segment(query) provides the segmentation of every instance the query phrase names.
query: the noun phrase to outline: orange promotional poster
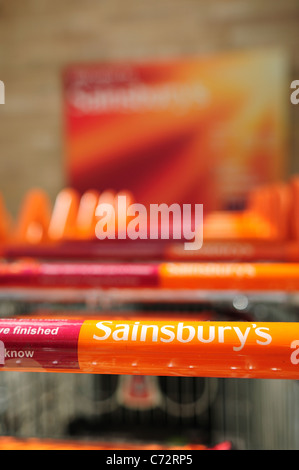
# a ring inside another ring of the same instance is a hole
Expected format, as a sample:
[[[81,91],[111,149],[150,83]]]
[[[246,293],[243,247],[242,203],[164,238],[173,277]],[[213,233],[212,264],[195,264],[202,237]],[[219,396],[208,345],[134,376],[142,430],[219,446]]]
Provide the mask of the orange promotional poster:
[[[175,203],[184,204],[203,203],[206,211],[220,208],[225,209],[242,207],[249,190],[259,185],[284,179],[287,148],[287,114],[288,94],[287,60],[282,51],[274,50],[259,51],[244,51],[227,54],[183,59],[70,65],[63,73],[64,98],[66,178],[68,184],[82,193],[88,189],[120,191],[124,189],[131,191],[135,200],[145,205],[161,203],[171,204]]]

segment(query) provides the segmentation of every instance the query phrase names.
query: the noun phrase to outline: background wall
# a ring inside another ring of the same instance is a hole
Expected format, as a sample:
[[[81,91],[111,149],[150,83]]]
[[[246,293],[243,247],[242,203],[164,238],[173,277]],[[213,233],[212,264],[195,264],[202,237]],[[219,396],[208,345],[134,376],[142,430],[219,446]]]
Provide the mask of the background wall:
[[[190,55],[257,47],[282,46],[288,51],[290,58],[290,80],[299,79],[299,0],[84,0],[0,0],[0,78],[6,84],[6,104],[0,107],[0,189],[10,210],[16,211],[26,190],[34,186],[44,187],[53,198],[64,183],[61,92],[61,71],[65,64],[78,61],[163,57]],[[291,122],[290,151],[290,172],[299,171],[299,106],[289,105]]]

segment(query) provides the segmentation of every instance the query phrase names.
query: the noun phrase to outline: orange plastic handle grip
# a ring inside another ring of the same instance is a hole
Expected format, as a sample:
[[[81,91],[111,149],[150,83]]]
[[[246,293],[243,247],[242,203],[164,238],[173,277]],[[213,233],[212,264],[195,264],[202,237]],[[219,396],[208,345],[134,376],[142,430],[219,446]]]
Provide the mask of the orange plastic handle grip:
[[[287,323],[207,322],[173,321],[119,322],[108,320],[106,321],[87,321],[83,323],[79,336],[78,351],[80,371],[92,373],[103,373],[169,376],[235,377],[248,378],[272,378],[299,379],[299,323]]]
[[[137,319],[115,318],[107,316],[96,319],[4,319],[0,320],[0,370],[40,371],[135,375],[176,376],[262,378],[299,379],[299,323],[194,321],[190,317],[179,319],[166,318],[162,321],[155,318],[147,319]]]

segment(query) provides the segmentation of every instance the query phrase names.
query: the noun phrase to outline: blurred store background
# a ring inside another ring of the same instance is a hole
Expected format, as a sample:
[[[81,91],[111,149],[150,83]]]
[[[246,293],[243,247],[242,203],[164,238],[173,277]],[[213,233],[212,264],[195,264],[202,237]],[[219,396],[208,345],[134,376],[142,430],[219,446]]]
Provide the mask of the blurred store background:
[[[161,60],[183,59],[248,50],[260,51],[279,47],[287,61],[286,76],[285,103],[282,113],[287,112],[288,128],[288,147],[283,157],[287,174],[299,171],[298,144],[299,107],[290,104],[290,82],[299,77],[299,5],[297,0],[210,0],[162,0],[156,1],[134,0],[88,0],[83,2],[78,0],[51,1],[47,0],[0,0],[0,77],[6,85],[6,104],[0,107],[0,144],[1,148],[0,169],[0,188],[8,207],[15,214],[26,191],[34,186],[41,186],[53,199],[66,182],[62,72],[67,65],[76,63]]]

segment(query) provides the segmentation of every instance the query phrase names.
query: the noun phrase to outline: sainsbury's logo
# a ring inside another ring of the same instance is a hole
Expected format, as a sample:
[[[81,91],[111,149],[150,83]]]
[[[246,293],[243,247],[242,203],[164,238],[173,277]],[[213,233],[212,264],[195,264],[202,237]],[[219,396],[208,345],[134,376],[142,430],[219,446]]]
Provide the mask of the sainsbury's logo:
[[[0,104],[5,104],[5,87],[3,81],[0,80]]]
[[[93,339],[97,341],[104,341],[106,340],[116,342],[123,341],[127,342],[176,343],[201,343],[205,344],[210,343],[227,343],[231,345],[234,351],[241,351],[247,343],[255,343],[262,346],[266,346],[272,342],[269,328],[255,324],[245,324],[246,327],[245,332],[243,325],[231,324],[220,325],[217,323],[206,322],[203,324],[195,323],[187,325],[183,322],[164,324],[160,322],[155,324],[136,322],[128,322],[119,324],[116,322],[108,321],[101,321],[96,324],[97,334],[93,334]]]

